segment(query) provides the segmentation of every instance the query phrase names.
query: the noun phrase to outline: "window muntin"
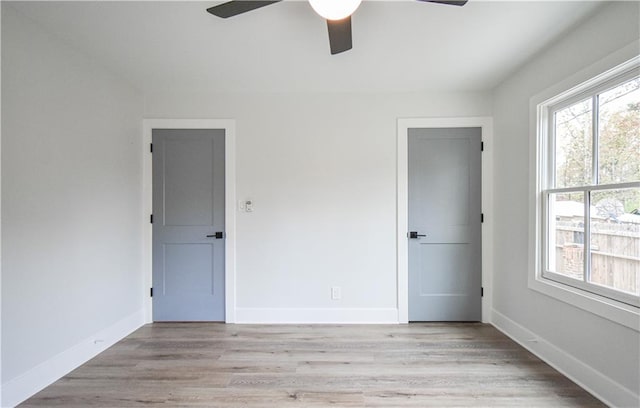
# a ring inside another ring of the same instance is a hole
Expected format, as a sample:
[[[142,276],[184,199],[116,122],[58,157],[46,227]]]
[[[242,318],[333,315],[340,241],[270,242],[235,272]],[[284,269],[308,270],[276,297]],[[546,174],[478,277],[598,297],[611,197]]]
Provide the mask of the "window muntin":
[[[635,306],[640,306],[640,78],[637,68],[596,84],[581,92],[554,99],[554,103],[543,106],[542,114],[547,123],[546,141],[548,155],[541,179],[542,185],[543,248],[542,277]]]

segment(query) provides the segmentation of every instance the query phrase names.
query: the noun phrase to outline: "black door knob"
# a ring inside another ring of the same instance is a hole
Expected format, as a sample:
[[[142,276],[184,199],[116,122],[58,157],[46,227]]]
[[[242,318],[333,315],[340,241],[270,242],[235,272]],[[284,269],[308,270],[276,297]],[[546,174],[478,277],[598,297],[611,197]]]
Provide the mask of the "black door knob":
[[[424,237],[427,235],[422,234],[418,234],[418,232],[416,231],[410,231],[408,234],[408,238],[412,239],[416,239],[420,237]]]

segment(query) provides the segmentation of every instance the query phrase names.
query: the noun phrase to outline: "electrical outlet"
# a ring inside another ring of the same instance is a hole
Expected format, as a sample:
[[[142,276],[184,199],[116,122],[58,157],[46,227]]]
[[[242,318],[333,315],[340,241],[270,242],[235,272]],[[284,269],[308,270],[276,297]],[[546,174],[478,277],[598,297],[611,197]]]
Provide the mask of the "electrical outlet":
[[[340,300],[341,298],[341,288],[336,286],[332,287],[331,288],[331,299],[334,300]]]

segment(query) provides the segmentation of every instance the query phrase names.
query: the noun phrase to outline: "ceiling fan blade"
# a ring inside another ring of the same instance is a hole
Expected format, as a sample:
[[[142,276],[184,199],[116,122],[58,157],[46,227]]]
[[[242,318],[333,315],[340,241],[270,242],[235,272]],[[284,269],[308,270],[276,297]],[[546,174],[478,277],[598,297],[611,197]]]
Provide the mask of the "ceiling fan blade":
[[[281,0],[250,1],[248,0],[236,0],[234,1],[230,1],[208,8],[207,12],[222,18],[227,18],[260,8],[281,1]]]
[[[352,49],[352,43],[351,18],[350,16],[340,20],[327,20],[329,38],[331,54],[333,55]]]
[[[417,0],[419,1],[436,3],[448,5],[463,6],[468,2],[468,0],[454,1],[456,0],[451,1],[443,0]]]

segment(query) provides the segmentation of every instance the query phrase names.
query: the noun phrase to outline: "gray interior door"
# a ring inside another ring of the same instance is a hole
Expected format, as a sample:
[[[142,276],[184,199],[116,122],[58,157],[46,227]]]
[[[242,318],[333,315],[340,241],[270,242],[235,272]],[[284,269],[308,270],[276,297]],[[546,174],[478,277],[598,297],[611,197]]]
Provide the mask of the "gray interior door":
[[[481,321],[481,128],[411,128],[408,133],[409,181],[408,191],[409,203],[409,255],[409,321]]]
[[[225,129],[154,129],[152,133],[153,157],[153,321],[225,321],[224,301],[224,268],[225,142]]]

